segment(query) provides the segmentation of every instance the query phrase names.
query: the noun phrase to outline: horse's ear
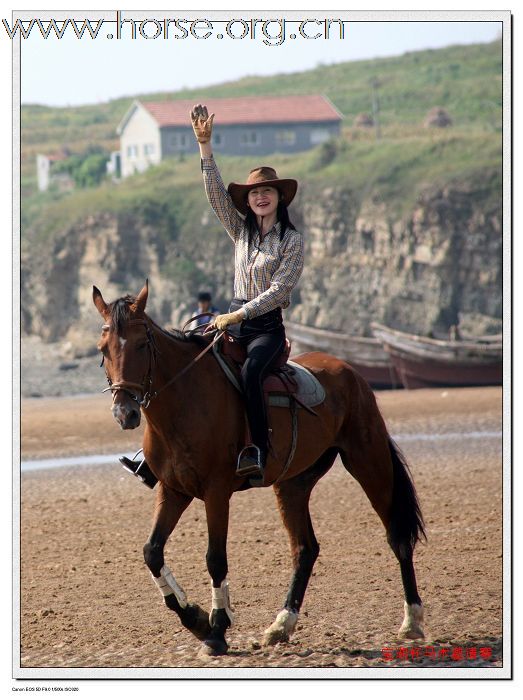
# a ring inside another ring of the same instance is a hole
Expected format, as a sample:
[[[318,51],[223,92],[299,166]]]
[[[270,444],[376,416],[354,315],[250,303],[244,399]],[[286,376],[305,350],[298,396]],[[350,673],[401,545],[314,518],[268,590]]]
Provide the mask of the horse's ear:
[[[101,292],[97,287],[93,285],[93,301],[101,316],[105,319],[108,312],[108,307],[102,296]]]
[[[148,295],[148,279],[146,279],[145,285],[137,296],[135,304],[133,305],[136,311],[143,313],[145,309],[147,301]]]

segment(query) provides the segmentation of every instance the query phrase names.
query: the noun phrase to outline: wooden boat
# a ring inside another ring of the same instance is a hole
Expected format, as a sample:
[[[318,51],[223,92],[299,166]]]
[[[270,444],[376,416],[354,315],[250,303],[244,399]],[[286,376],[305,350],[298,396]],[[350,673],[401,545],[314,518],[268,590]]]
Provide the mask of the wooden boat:
[[[388,353],[404,386],[409,389],[442,386],[478,386],[502,384],[502,335],[488,336],[457,340],[441,340],[398,331],[378,323],[372,323],[372,331]]]
[[[365,337],[351,336],[342,332],[320,329],[286,321],[285,326],[288,337],[294,342],[294,350],[301,352],[320,351],[327,352],[345,360],[364,377],[373,388],[401,388],[401,383],[389,356],[378,339],[371,337]]]

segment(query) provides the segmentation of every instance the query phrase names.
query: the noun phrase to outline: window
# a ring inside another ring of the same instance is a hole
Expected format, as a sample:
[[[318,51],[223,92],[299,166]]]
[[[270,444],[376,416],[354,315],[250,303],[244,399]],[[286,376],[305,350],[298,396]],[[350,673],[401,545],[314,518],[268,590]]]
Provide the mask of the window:
[[[284,146],[293,146],[296,142],[296,132],[292,130],[284,130],[282,131],[277,131],[275,137],[277,145]]]
[[[250,147],[254,146],[259,145],[260,141],[260,136],[259,132],[255,131],[245,131],[240,134],[240,143],[242,146],[246,146]]]
[[[169,144],[172,149],[183,149],[187,147],[188,142],[186,134],[180,133],[175,133],[170,135]]]
[[[310,134],[310,140],[311,144],[317,145],[325,142],[329,140],[331,135],[327,129],[313,129]]]
[[[155,144],[144,144],[143,148],[143,152],[145,156],[149,155],[153,155],[155,150],[154,145]]]
[[[136,145],[131,145],[127,146],[127,156],[130,158],[136,158],[138,155],[138,146]]]

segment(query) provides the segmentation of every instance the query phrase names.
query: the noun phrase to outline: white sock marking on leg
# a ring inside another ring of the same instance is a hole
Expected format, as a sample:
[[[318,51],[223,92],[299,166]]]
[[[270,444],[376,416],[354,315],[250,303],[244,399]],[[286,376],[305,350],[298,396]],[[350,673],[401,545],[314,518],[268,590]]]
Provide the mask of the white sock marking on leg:
[[[298,620],[298,613],[287,609],[283,609],[277,616],[273,624],[283,629],[286,634],[290,636],[294,630]]]
[[[423,625],[424,619],[424,611],[422,605],[414,604],[409,604],[404,600],[404,619],[399,632],[400,636],[405,636],[409,638],[413,638],[424,637]]]

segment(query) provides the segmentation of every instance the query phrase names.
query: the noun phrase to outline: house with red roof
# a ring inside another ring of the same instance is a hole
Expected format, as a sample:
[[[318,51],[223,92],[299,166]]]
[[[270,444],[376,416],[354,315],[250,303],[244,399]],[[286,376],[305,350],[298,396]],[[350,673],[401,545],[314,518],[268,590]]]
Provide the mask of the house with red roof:
[[[308,150],[338,135],[340,131],[342,115],[324,95],[309,95],[195,99],[157,102],[134,101],[117,128],[120,137],[121,177],[144,171],[151,165],[160,163],[164,158],[198,152],[192,129],[190,112],[195,103],[206,104],[210,113],[215,112],[213,132],[213,149],[216,154],[260,156],[275,153],[290,153]]]

